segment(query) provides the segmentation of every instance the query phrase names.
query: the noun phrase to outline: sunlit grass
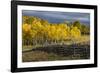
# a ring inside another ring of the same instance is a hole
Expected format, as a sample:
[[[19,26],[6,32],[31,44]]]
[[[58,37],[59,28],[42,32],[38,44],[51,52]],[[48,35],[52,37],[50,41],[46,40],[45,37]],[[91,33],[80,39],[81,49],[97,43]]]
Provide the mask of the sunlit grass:
[[[64,45],[62,44],[67,45],[78,44],[82,44],[80,45],[85,44],[89,44],[90,42],[90,36],[88,35],[82,35],[82,36],[76,39],[74,39],[72,40],[59,43],[59,45]],[[31,50],[38,47],[44,47],[44,45],[38,44],[34,45],[27,45],[29,46],[23,45],[22,48],[23,52],[25,50]]]

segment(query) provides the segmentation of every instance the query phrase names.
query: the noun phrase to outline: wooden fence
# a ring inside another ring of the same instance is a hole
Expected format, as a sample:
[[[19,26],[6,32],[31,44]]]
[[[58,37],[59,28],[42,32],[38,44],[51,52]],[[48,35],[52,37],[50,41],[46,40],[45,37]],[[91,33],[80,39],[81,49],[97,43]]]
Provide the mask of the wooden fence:
[[[88,45],[81,45],[77,44],[69,45],[61,44],[63,45],[56,43],[58,44],[45,44],[47,45],[44,44],[43,46],[39,47],[32,48],[32,49],[27,51],[23,51],[23,52],[34,51],[43,51],[49,53],[54,53],[58,55],[65,56],[79,57],[83,58],[84,59],[85,58],[86,59],[90,58],[90,46]]]

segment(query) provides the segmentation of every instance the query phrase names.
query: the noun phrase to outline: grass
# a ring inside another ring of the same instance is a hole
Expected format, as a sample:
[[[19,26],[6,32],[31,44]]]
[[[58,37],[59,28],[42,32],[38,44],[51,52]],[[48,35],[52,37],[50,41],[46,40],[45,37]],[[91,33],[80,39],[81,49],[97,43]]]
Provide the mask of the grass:
[[[32,50],[33,49],[37,47],[42,47],[44,46],[38,44],[34,46],[30,45],[26,46],[22,46],[22,51]]]
[[[87,48],[87,52],[85,48],[87,47],[86,46],[79,49],[79,47],[74,50],[73,51],[74,47],[72,48],[71,48],[68,46],[63,48],[62,46],[62,48],[58,47],[49,46],[45,48],[40,48],[30,51],[22,52],[22,58],[23,62],[29,62],[44,61],[48,61],[63,60],[75,60],[82,59],[80,60],[85,59],[89,59],[90,58],[89,54],[90,54],[89,50],[90,52],[90,48],[88,46]]]
[[[77,54],[75,55],[64,56],[51,52],[49,53],[44,51],[34,50],[36,51],[24,52],[22,53],[22,61],[25,62],[31,62],[44,61],[49,61],[62,60],[74,60],[81,59],[85,59],[85,55],[82,54],[82,55]],[[64,44],[71,45],[74,41],[76,44],[80,43],[81,45],[86,44],[86,45],[90,45],[90,36],[88,35],[83,35],[76,40],[75,39],[72,41],[63,42],[66,43]],[[25,50],[32,50],[34,48],[39,47],[43,47],[43,45],[37,45],[33,46],[29,45],[30,46],[25,46],[21,47],[23,48],[23,52]]]
[[[77,39],[76,42],[77,43],[82,43],[80,44],[85,43],[86,43],[86,44],[90,42],[90,36],[88,35],[83,35]]]
[[[50,61],[63,60],[72,60],[76,59],[76,60],[80,59],[80,56],[63,56],[52,53],[49,53],[41,51],[30,51],[32,52],[23,53],[22,58],[23,62],[31,62],[44,61]]]

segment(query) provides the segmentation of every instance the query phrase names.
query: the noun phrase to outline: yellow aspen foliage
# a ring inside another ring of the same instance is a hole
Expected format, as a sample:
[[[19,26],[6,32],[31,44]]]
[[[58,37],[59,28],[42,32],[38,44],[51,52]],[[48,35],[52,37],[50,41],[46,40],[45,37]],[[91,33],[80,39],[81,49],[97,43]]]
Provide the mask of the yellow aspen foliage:
[[[33,40],[41,42],[50,41],[48,42],[52,41],[50,42],[57,41],[55,42],[59,41],[57,42],[61,41],[65,41],[70,40],[74,38],[77,38],[81,36],[81,32],[79,28],[75,26],[67,25],[67,23],[50,23],[46,20],[43,20],[37,17],[24,17],[24,21],[22,25],[22,30],[23,34],[22,32],[23,38],[23,39],[28,40],[26,39],[30,40],[28,39],[35,39]],[[29,23],[24,23],[24,22],[28,22]],[[31,20],[32,23],[30,23]],[[28,19],[29,18],[31,19]],[[25,21],[26,20],[28,21]]]
[[[56,39],[56,35],[55,34],[56,30],[54,25],[52,25],[47,29],[49,29],[48,32],[48,36],[51,40],[55,40]]]
[[[70,32],[72,37],[74,38],[78,38],[82,35],[81,34],[80,30],[76,27],[72,27],[71,31]]]
[[[23,31],[27,32],[30,31],[31,27],[29,24],[23,24],[22,27]]]
[[[68,24],[59,24],[59,34],[61,35],[59,35],[62,40],[66,40],[69,39],[70,35],[70,30],[69,26],[66,25]]]
[[[23,33],[22,34],[24,39],[33,39],[31,38],[35,37],[36,31],[32,30],[31,29],[31,25],[27,24],[23,24],[22,27],[22,31]]]

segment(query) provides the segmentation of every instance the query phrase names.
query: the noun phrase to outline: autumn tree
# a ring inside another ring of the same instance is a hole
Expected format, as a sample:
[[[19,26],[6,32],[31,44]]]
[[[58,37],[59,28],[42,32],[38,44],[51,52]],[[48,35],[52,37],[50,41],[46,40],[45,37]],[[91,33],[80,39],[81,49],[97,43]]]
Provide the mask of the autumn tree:
[[[80,21],[77,21],[73,22],[72,26],[75,27],[76,27],[81,30],[81,25]]]
[[[72,27],[71,31],[70,31],[72,38],[76,38],[75,39],[80,37],[81,35],[81,31],[76,27]]]
[[[58,23],[60,24],[54,23],[50,23],[46,20],[41,19],[37,17],[24,17],[24,23],[22,25],[22,30],[23,34],[22,32],[23,38],[22,36],[23,40],[27,40],[31,42],[31,41],[36,44],[38,43],[39,44],[47,43],[56,42],[54,43],[66,41],[73,38],[77,38],[80,37],[81,33],[80,28],[79,30],[80,25],[79,22],[75,22],[72,26],[68,26],[70,25],[64,22],[65,23]]]
[[[81,33],[85,35],[86,34],[90,34],[90,30],[89,26],[87,26],[83,24],[81,26]]]

